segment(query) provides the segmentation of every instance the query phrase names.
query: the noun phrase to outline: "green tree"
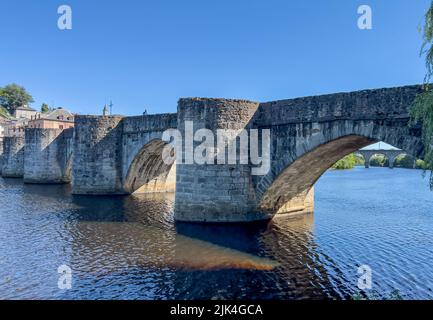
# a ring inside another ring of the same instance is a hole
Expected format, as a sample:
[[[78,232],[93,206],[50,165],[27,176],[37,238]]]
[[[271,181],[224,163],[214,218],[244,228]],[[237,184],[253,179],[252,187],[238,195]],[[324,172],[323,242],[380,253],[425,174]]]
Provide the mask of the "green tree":
[[[395,160],[395,162],[394,166],[397,167],[402,168],[413,169],[415,164],[415,160],[414,157],[411,156],[406,154],[401,154],[403,155],[399,155]]]
[[[49,104],[43,103],[41,106],[41,112],[44,113],[48,112],[50,109],[48,105]]]
[[[376,154],[371,157],[370,164],[371,167],[388,167],[389,165],[389,161],[384,155],[380,154]]]
[[[429,168],[425,162],[426,161],[420,160],[422,159],[417,159],[415,163],[415,167],[416,169],[429,170]]]
[[[30,103],[34,102],[32,96],[27,92],[25,88],[16,84],[10,84],[0,89],[0,105],[7,109],[11,114],[15,109],[24,105],[28,105]]]
[[[351,169],[357,164],[357,158],[354,154],[350,154],[338,161],[332,166],[332,169],[340,170]]]
[[[0,117],[8,119],[12,118],[11,117],[11,116],[7,109],[1,106],[0,107]]]
[[[361,155],[357,153],[354,154],[356,161],[355,166],[364,166],[365,164],[365,160],[362,155]]]
[[[433,73],[433,0],[429,8],[426,13],[424,19],[424,26],[420,29],[423,39],[420,55],[425,56],[426,72],[424,80],[424,89],[422,93],[417,96],[410,110],[412,125],[416,124],[420,124],[422,128],[423,141],[424,147],[424,160],[426,168],[433,168],[433,92],[430,83]],[[430,169],[430,187],[433,191],[433,173]]]

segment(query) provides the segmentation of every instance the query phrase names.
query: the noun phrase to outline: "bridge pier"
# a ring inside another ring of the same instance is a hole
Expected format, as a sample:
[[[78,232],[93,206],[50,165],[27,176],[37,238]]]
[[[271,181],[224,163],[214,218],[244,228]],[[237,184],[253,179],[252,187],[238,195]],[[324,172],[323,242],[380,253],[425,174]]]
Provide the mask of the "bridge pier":
[[[51,129],[27,128],[25,132],[24,172],[24,183],[40,183],[44,184],[69,183],[71,180],[71,164],[73,129]]]
[[[356,152],[363,156],[365,162],[364,165],[367,170],[370,166],[370,163],[371,159],[376,153],[375,151],[365,150],[360,150]]]
[[[187,164],[186,145],[182,152],[182,161],[178,161],[176,169],[177,175],[177,183],[175,199],[175,219],[179,221],[202,222],[236,222],[269,219],[271,215],[257,210],[254,188],[250,164]],[[259,105],[258,103],[242,100],[210,99],[194,98],[192,99],[180,99],[178,107],[178,127],[185,138],[185,121],[192,121],[194,126],[193,132],[205,128],[210,129],[217,138],[217,129],[229,129],[239,131],[247,128]],[[227,159],[227,148],[218,152],[224,152],[225,159]],[[194,141],[193,149],[200,143]],[[232,142],[237,137],[232,137]]]
[[[372,155],[371,156],[365,157],[364,156],[365,163],[365,167],[366,169],[370,168],[370,162]]]
[[[8,178],[22,178],[24,174],[24,161],[25,137],[5,137],[3,140],[3,157],[2,176]]]
[[[72,190],[73,194],[91,194],[95,195],[114,194],[125,194],[122,184],[122,177],[121,158],[122,128],[122,116],[81,116],[79,115],[75,117],[75,132],[73,146],[74,152],[72,170]]]
[[[396,159],[397,156],[391,155],[393,156],[390,156],[388,157],[389,165],[388,167],[391,169],[395,168],[394,167],[394,163]]]
[[[3,148],[3,138],[4,137],[0,138],[0,175],[1,177],[3,162],[3,153],[4,155]]]

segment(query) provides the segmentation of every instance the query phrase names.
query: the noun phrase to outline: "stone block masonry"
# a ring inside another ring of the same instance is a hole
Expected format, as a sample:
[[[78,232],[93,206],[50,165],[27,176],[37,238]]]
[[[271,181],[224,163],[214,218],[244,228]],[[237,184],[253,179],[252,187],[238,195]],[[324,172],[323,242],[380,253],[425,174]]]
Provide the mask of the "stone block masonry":
[[[128,193],[162,192],[175,191],[175,165],[171,166],[165,164],[161,156],[164,147],[166,143],[162,141],[162,135],[167,128],[177,129],[177,113],[169,113],[165,114],[147,115],[131,117],[127,117],[123,119],[122,155],[122,178],[124,191]]]
[[[24,172],[24,159],[25,137],[5,137],[3,141],[3,157],[2,176],[8,178],[23,178]]]
[[[72,190],[74,194],[124,194],[122,182],[121,149],[122,139],[123,117],[119,116],[75,116],[75,133],[73,146],[74,150],[72,172]]]
[[[0,140],[0,177],[1,175],[3,163],[3,137],[1,137]]]
[[[179,221],[214,222],[225,222],[261,220],[270,218],[271,216],[256,210],[256,203],[250,165],[208,164],[203,165],[195,164],[187,164],[183,163],[177,163],[177,177],[175,201],[175,219]],[[178,128],[185,137],[185,121],[192,121],[194,126],[194,132],[203,128],[210,129],[217,137],[217,129],[223,129],[238,130],[247,129],[249,124],[259,105],[258,103],[244,100],[192,98],[180,100],[178,106]],[[185,160],[185,147],[183,151],[182,159]]]
[[[27,128],[25,132],[24,172],[24,183],[45,183],[49,184],[63,183],[67,183],[71,182],[72,148],[73,128],[64,130],[55,129]]]

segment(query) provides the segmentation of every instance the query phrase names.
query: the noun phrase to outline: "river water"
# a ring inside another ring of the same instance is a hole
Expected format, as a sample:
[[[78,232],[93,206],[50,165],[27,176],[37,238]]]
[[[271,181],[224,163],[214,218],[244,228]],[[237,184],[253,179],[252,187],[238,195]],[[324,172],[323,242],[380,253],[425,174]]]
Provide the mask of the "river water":
[[[344,171],[328,171],[316,184],[315,214],[294,218],[278,218],[271,222],[245,225],[216,225],[174,224],[173,219],[173,194],[139,195],[124,197],[93,197],[71,196],[69,186],[23,185],[22,180],[0,179],[0,299],[278,299],[335,298],[406,299],[433,298],[433,193],[429,191],[427,179],[417,170],[378,168],[357,168]],[[358,289],[358,268],[366,264],[372,269],[372,289]],[[62,265],[68,265],[72,271],[72,289],[58,289],[59,274],[58,267]]]

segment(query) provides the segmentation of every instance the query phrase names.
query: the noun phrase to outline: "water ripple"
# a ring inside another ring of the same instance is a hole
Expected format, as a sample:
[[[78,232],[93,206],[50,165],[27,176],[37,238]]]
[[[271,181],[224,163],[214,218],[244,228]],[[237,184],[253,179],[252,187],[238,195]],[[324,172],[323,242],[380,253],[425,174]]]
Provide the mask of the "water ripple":
[[[0,299],[271,299],[340,298],[349,299],[360,294],[372,298],[433,298],[433,213],[433,198],[419,172],[414,170],[358,169],[346,172],[330,171],[321,178],[316,187],[316,210],[314,214],[294,218],[280,217],[268,223],[257,223],[246,225],[217,225],[175,224],[173,218],[173,194],[135,195],[128,197],[93,197],[71,196],[69,186],[49,186],[23,185],[21,180],[0,179]],[[73,269],[73,288],[67,291],[57,289],[57,266],[68,264]],[[373,272],[373,289],[362,293],[357,287],[359,265],[369,265]]]

